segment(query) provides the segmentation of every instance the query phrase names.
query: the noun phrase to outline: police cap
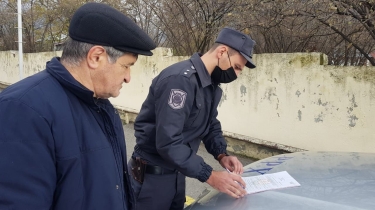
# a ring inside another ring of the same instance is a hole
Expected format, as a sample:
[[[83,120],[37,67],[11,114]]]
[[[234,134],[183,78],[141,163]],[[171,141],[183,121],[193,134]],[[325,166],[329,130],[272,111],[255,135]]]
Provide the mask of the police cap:
[[[245,65],[249,68],[254,68],[256,67],[253,61],[252,60],[253,50],[255,43],[255,41],[253,40],[247,35],[243,33],[233,29],[226,27],[220,31],[220,32],[215,42],[223,44],[228,46],[235,50],[236,50],[248,61]]]
[[[151,50],[155,49],[156,45],[150,37],[132,20],[119,11],[105,4],[99,3],[87,3],[82,6],[76,11],[71,20],[69,28],[69,36],[74,40],[98,45],[109,46],[121,51],[150,56],[153,54]]]

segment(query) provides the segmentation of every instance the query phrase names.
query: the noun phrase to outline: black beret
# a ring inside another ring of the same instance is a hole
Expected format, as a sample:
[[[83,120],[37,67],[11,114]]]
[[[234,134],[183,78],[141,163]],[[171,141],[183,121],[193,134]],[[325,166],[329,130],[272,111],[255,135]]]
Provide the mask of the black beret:
[[[151,56],[152,54],[151,50],[155,49],[156,45],[150,37],[132,20],[119,11],[105,4],[99,3],[87,3],[80,7],[73,16],[69,28],[69,36],[74,40],[94,44],[113,47],[118,50],[125,52]]]
[[[253,61],[252,62],[253,48],[255,44],[255,41],[253,40],[247,35],[243,33],[233,29],[226,27],[225,28],[221,30],[215,42],[223,44],[228,46],[235,50],[236,50],[248,61],[245,65],[249,68],[254,68],[256,67]]]

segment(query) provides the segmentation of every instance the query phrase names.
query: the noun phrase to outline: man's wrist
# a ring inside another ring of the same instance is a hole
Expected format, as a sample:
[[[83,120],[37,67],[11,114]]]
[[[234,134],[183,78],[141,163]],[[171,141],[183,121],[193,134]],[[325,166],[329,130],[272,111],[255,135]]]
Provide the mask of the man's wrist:
[[[222,153],[218,155],[217,158],[217,159],[219,163],[222,159],[223,158],[226,156],[230,156],[226,153]]]

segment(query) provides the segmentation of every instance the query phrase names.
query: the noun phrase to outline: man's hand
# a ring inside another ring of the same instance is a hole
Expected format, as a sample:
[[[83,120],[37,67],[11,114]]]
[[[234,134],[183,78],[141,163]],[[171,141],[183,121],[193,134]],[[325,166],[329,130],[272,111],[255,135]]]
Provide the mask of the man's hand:
[[[246,196],[246,191],[241,187],[244,186],[245,188],[245,183],[239,175],[231,173],[229,173],[226,171],[212,171],[211,175],[207,181],[206,182],[211,186],[214,188],[235,198],[239,198],[244,196],[245,194]]]
[[[233,173],[238,174],[242,174],[243,172],[243,166],[241,162],[236,158],[238,157],[232,156],[226,156],[222,158],[219,163],[220,163],[222,167],[227,169]]]

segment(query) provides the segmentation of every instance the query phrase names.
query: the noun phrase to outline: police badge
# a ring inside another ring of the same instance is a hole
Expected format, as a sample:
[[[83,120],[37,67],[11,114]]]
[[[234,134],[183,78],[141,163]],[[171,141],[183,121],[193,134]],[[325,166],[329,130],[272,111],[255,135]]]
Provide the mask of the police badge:
[[[184,107],[185,102],[187,94],[187,93],[182,90],[178,89],[171,89],[170,96],[168,102],[169,106],[173,109],[180,109]]]

